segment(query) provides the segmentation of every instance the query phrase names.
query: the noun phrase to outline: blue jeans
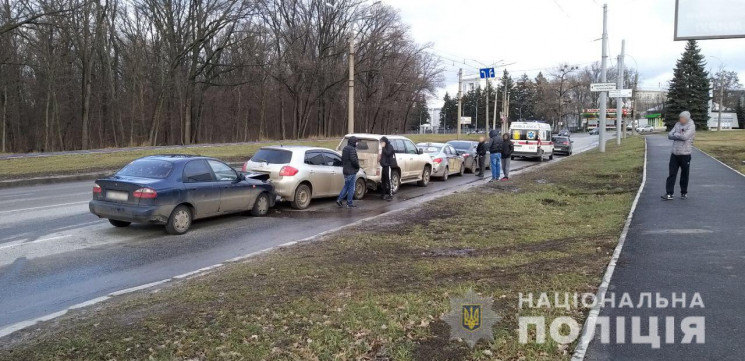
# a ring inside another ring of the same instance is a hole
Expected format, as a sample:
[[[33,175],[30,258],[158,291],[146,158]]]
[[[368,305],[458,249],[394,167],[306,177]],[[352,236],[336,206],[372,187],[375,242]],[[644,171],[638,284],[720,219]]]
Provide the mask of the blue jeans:
[[[497,153],[495,154],[490,154],[490,162],[492,177],[493,180],[499,179],[500,174],[501,158],[501,153]]]
[[[356,174],[351,174],[353,175],[348,175],[344,176],[345,180],[344,186],[339,195],[337,199],[338,201],[342,201],[346,197],[348,206],[353,204],[353,197],[355,192],[356,180]]]

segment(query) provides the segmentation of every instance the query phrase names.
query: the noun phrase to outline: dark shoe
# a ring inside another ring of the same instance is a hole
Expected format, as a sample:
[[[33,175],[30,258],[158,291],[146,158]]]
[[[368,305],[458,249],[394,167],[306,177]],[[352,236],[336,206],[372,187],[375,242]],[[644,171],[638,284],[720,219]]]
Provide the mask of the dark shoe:
[[[358,207],[354,204],[349,204],[348,203],[347,208],[356,208]]]
[[[672,200],[674,199],[673,195],[669,194],[668,195],[664,195],[660,197],[664,200]]]
[[[506,181],[510,179],[508,177],[504,177],[499,180],[501,181]]]
[[[343,207],[343,205],[342,201],[338,200],[337,199],[336,203],[339,208]]]
[[[389,195],[385,197],[385,200],[389,202],[393,200],[391,199],[393,199],[391,195]]]
[[[680,198],[683,200],[686,200],[687,198],[687,194],[681,194]]]

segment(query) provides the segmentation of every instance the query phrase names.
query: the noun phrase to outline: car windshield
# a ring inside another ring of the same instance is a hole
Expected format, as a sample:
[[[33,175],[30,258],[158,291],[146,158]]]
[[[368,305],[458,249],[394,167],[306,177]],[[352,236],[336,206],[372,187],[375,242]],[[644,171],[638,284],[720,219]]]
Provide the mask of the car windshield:
[[[151,159],[139,159],[130,163],[115,174],[118,176],[123,176],[158,179],[164,179],[169,175],[173,167],[173,163],[167,161]]]
[[[568,138],[566,137],[555,137],[554,140],[556,142],[567,142],[568,140]]]
[[[251,159],[251,161],[260,163],[277,164],[285,164],[290,163],[292,155],[292,151],[286,150],[263,148],[258,151]]]
[[[459,150],[469,150],[471,146],[471,142],[460,141],[457,141],[453,142],[449,142],[450,145]]]

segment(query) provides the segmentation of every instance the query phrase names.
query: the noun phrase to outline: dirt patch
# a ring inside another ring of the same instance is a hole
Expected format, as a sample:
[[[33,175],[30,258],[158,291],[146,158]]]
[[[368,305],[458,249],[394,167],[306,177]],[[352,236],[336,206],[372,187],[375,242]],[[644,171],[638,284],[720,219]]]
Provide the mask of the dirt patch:
[[[561,207],[566,206],[569,204],[565,201],[557,200],[555,199],[545,198],[540,200],[543,205],[552,206],[557,206]]]
[[[450,342],[450,326],[443,321],[438,320],[430,324],[429,329],[432,336],[418,341],[414,349],[414,359],[418,361],[454,361],[465,360],[470,353],[470,351],[464,343]]]
[[[472,248],[458,249],[457,248],[453,249],[437,249],[429,251],[422,252],[422,256],[427,257],[471,257],[476,255],[476,250]]]

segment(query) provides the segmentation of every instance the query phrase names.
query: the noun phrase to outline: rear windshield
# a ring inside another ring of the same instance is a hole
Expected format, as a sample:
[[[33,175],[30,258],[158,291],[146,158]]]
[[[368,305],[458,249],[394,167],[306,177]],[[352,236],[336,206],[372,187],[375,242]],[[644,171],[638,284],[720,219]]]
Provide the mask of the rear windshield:
[[[568,138],[566,137],[554,137],[554,141],[557,142],[567,142],[568,140]]]
[[[471,147],[472,143],[470,142],[449,142],[450,145],[459,150],[469,150]]]
[[[163,179],[169,175],[173,167],[173,163],[167,161],[150,159],[139,159],[130,163],[115,174],[121,176],[138,177],[142,178]]]
[[[436,154],[440,152],[442,148],[443,147],[431,146],[420,146],[419,148],[423,150],[424,153],[431,154]]]
[[[537,140],[540,135],[540,131],[532,129],[513,129],[510,131],[511,139],[516,140]]]
[[[362,139],[358,139],[357,146],[357,150],[359,153],[363,153],[378,154],[378,140]],[[340,152],[348,143],[348,138],[345,138],[341,145]]]
[[[251,161],[255,162],[273,164],[285,164],[290,163],[292,156],[292,152],[287,150],[272,149],[268,149],[260,149],[251,159]]]

